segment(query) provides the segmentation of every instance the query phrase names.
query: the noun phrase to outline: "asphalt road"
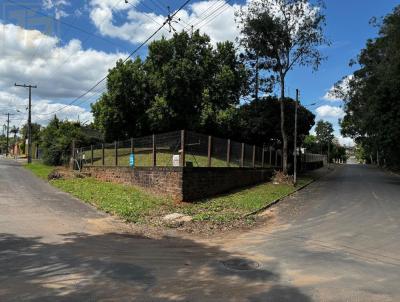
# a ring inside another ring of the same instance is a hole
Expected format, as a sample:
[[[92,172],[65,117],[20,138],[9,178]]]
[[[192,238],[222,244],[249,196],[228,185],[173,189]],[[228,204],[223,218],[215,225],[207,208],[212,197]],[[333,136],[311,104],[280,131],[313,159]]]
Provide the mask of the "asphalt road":
[[[366,166],[344,166],[289,198],[265,213],[269,217],[267,225],[251,231],[213,240],[204,240],[164,236],[154,239],[130,234],[120,222],[58,191],[12,162],[0,160],[0,301],[261,301],[400,301],[400,257],[398,251],[400,247],[399,223],[400,213],[400,178]],[[226,266],[230,262],[241,265],[233,269]]]

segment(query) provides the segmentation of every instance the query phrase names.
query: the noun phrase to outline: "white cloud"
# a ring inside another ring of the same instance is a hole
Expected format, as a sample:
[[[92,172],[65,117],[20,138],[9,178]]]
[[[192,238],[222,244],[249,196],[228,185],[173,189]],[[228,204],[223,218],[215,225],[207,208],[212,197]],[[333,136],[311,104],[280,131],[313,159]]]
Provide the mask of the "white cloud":
[[[353,139],[339,135],[340,136],[337,136],[339,143],[343,146],[351,147],[355,146],[355,143]]]
[[[33,89],[33,121],[46,122],[50,115],[39,115],[58,110],[63,103],[67,103],[85,92],[107,73],[109,68],[113,67],[118,59],[128,56],[123,53],[107,53],[91,49],[83,49],[80,40],[70,40],[65,46],[59,46],[59,40],[54,37],[48,36],[36,30],[27,30],[12,24],[0,24],[0,38],[2,42],[0,46],[0,90],[2,94],[0,98],[0,113],[13,112],[17,109],[23,111],[27,103],[26,98],[28,94],[27,89],[14,87],[14,82],[37,85],[38,89]],[[78,113],[82,120],[91,118],[90,113],[78,106],[72,106],[56,114],[63,118],[70,118],[77,119]],[[91,97],[90,101],[95,101],[97,94],[106,85],[102,83],[94,92],[89,94],[83,100]]]
[[[54,9],[55,18],[58,19],[60,19],[61,17],[65,17],[70,15],[65,11],[64,7],[70,5],[70,2],[69,2],[65,0],[43,0],[42,3],[42,7],[46,10],[52,10]]]
[[[342,101],[349,92],[349,88],[350,82],[354,77],[353,75],[349,75],[345,77],[339,82],[338,87],[332,86],[321,99],[332,102],[337,102]]]
[[[153,13],[140,12],[137,8],[140,1],[130,1],[130,5],[123,2],[115,7],[115,2],[110,0],[105,1],[93,0],[90,3],[91,7],[90,18],[99,31],[103,35],[128,41],[134,44],[143,42],[148,37],[165,21],[167,16]],[[230,5],[220,1],[212,0],[196,2],[181,11],[177,14],[175,20],[179,21],[171,25],[178,31],[185,30],[190,31],[192,24],[194,30],[198,29],[202,32],[206,32],[210,37],[213,42],[229,40],[234,40],[239,33],[234,18],[234,12],[240,7],[236,4]],[[124,23],[117,25],[114,24],[115,19],[114,15],[122,12],[126,14],[126,19]],[[154,38],[156,39],[163,35],[167,37],[171,36],[167,24],[164,29]]]
[[[316,109],[317,114],[317,118],[343,118],[345,114],[342,108],[328,105],[324,105],[319,107]]]
[[[247,0],[243,5],[235,4],[231,4],[225,1],[217,0],[206,0],[195,2],[185,7],[176,15],[172,24],[177,31],[185,30],[190,31],[193,25],[194,30],[198,29],[203,33],[207,33],[210,37],[213,43],[227,40],[234,41],[239,36],[240,32],[238,25],[235,21],[235,13],[241,9],[246,10],[250,3],[260,5],[260,9],[267,9],[278,18],[282,18],[282,14],[278,7],[271,1]],[[116,4],[114,0],[90,0],[90,18],[99,31],[103,35],[128,41],[134,44],[141,43],[148,37],[166,20],[167,16],[160,14],[144,12],[139,10],[140,4],[144,0],[129,0],[129,4],[123,1]],[[319,8],[310,6],[308,3],[300,2],[296,2],[292,9],[295,10],[300,6],[312,16],[318,13]],[[293,13],[289,15],[293,24],[293,35],[295,35],[301,22]],[[155,38],[156,39],[163,35],[168,37],[172,34],[168,32],[168,24]]]
[[[334,87],[331,87],[322,98],[323,100],[331,102],[338,102],[342,101],[342,100],[336,97],[333,93]]]
[[[10,113],[10,128],[13,126],[20,127],[27,122],[27,110],[28,99],[8,92],[0,92],[0,110],[3,114],[0,115],[0,126],[6,124],[7,117],[4,113]],[[36,99],[32,107],[32,122],[44,125],[48,124],[49,120],[55,115],[52,114],[48,114],[64,107],[65,104],[51,102],[50,100],[42,99]],[[63,120],[67,119],[70,120],[76,120],[78,119],[83,122],[87,121],[91,122],[93,119],[92,114],[83,108],[78,106],[68,106],[68,107],[56,113],[57,117]]]
[[[45,99],[60,99],[73,98],[83,93],[103,76],[107,74],[109,68],[111,68],[119,58],[126,57],[126,54],[118,53],[107,53],[91,49],[83,49],[80,41],[75,39],[61,47],[57,46],[59,42],[57,38],[45,35],[38,31],[34,30],[26,30],[18,26],[10,24],[4,25],[0,23],[0,38],[3,42],[0,47],[0,89],[10,91],[21,96],[27,94],[13,87],[14,82],[30,83],[39,86],[34,92],[36,96]]]

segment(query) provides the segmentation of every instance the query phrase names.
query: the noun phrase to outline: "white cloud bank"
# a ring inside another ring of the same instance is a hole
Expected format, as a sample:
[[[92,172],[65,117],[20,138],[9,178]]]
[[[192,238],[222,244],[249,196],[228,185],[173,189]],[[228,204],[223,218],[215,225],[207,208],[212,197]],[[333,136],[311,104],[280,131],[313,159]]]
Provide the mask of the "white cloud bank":
[[[13,126],[20,127],[27,123],[28,116],[27,111],[28,98],[22,98],[12,93],[0,91],[0,112],[2,113],[0,116],[0,124],[1,130],[3,125],[7,123],[7,117],[5,113],[10,113],[10,128]],[[32,108],[32,122],[47,125],[49,121],[54,115],[48,114],[66,106],[64,104],[51,102],[50,100],[44,99],[40,99],[35,101],[34,102]],[[57,112],[57,116],[61,119],[76,120],[78,119],[83,122],[87,121],[91,122],[93,119],[92,114],[83,108],[78,106],[73,105],[65,108],[64,110]]]
[[[90,18],[99,31],[103,35],[128,41],[134,44],[143,42],[148,37],[165,21],[167,16],[164,15],[139,11],[140,0],[130,0],[128,4],[123,1],[116,6],[114,1],[91,0],[90,5],[91,9],[90,14]],[[172,25],[177,31],[185,30],[190,32],[192,24],[194,30],[198,29],[202,32],[208,34],[213,42],[229,40],[234,41],[239,33],[234,16],[235,11],[239,9],[240,6],[236,4],[229,4],[219,0],[211,0],[195,2],[179,12],[174,19],[177,23],[173,22]],[[126,18],[122,24],[115,25],[116,14],[126,13]],[[172,35],[169,31],[168,24],[155,38],[160,38],[162,34],[167,37]]]
[[[328,101],[331,102],[338,102],[342,101],[342,100],[334,95],[333,92],[334,87],[331,87],[322,98],[322,100]]]
[[[42,3],[42,7],[46,10],[54,10],[55,18],[58,19],[59,19],[63,17],[69,16],[69,15],[64,8],[66,7],[64,6],[70,6],[70,2],[69,2],[65,0],[43,0]]]
[[[64,46],[58,46],[59,41],[57,38],[48,36],[36,30],[27,30],[15,25],[0,23],[0,38],[2,42],[0,49],[0,86],[2,90],[9,90],[15,82],[30,83],[35,84],[39,87],[35,91],[35,95],[44,98],[58,99],[63,98],[73,98],[83,93],[97,81],[101,76],[105,75],[110,67],[114,66],[118,58],[125,57],[126,54],[111,53],[111,54],[91,49],[84,50],[79,40],[74,39]],[[12,92],[17,92],[14,88]]]
[[[335,136],[337,137],[339,142],[342,146],[353,147],[355,146],[355,143],[353,139],[346,137],[341,136],[343,135],[337,135],[339,136]]]
[[[109,68],[113,67],[118,59],[128,55],[123,53],[107,53],[91,49],[83,49],[80,41],[75,39],[63,46],[59,46],[60,41],[56,38],[44,34],[36,30],[27,30],[17,25],[0,23],[0,38],[2,42],[0,46],[0,90],[2,94],[0,98],[0,113],[3,114],[9,111],[14,113],[27,105],[27,99],[28,93],[27,89],[13,87],[15,82],[37,85],[38,89],[33,89],[33,121],[45,122],[50,116],[45,114],[59,109],[63,103],[74,99],[85,92],[91,87],[103,76],[107,74]],[[84,109],[74,105],[56,114],[63,118],[77,119],[78,114],[85,120],[91,118],[90,114]],[[95,100],[96,94],[92,93],[82,100],[92,97],[91,101]],[[105,83],[99,86],[99,88],[104,87]],[[0,122],[4,122],[3,118]]]
[[[143,5],[144,0],[129,0],[116,3],[112,0],[90,0],[89,4],[90,8],[90,18],[101,34],[103,35],[128,41],[134,44],[141,43],[149,36],[166,20],[167,16],[162,14],[157,14],[153,12],[144,12],[139,9],[147,7]],[[235,13],[241,9],[246,10],[250,3],[257,3],[259,0],[248,0],[242,5],[236,4],[221,0],[206,0],[192,3],[185,7],[176,15],[172,24],[177,31],[185,30],[187,31],[199,29],[203,33],[207,33],[213,43],[229,40],[234,41],[239,36],[240,32],[238,25],[235,21]],[[272,1],[268,5],[271,7],[271,11],[278,17],[282,16],[278,6],[277,8]],[[308,9],[310,13],[315,15],[318,11],[318,7],[313,7],[306,5],[303,9]],[[160,32],[155,38],[159,38],[162,34],[167,37],[171,36],[166,25],[165,29]],[[121,18],[121,14],[124,14],[125,20],[116,22],[117,16]],[[292,17],[292,23],[297,23],[300,21]],[[294,33],[298,29],[294,26]]]
[[[342,79],[337,88],[336,90],[335,87],[336,86],[332,86],[321,99],[326,101],[333,102],[338,102],[343,101],[344,96],[348,94],[349,93],[349,89],[350,81],[355,77],[352,75],[348,75]],[[341,91],[340,95],[339,95],[334,91],[337,90]]]
[[[326,105],[322,105],[324,106],[321,106],[316,109],[317,117],[318,118],[343,118],[345,114],[342,108],[334,106]]]

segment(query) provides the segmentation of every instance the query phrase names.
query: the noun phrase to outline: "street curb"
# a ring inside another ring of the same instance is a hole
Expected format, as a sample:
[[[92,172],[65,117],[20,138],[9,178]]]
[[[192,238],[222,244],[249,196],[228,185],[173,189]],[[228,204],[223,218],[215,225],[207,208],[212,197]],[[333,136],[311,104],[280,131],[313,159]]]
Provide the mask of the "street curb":
[[[312,180],[308,183],[304,185],[299,187],[294,191],[275,200],[270,203],[269,204],[262,207],[261,208],[249,213],[245,214],[242,218],[245,218],[256,215],[266,210],[280,202],[282,200],[302,190],[310,185],[316,181],[320,179],[333,172],[336,169],[331,169],[333,170],[330,170],[325,174]]]

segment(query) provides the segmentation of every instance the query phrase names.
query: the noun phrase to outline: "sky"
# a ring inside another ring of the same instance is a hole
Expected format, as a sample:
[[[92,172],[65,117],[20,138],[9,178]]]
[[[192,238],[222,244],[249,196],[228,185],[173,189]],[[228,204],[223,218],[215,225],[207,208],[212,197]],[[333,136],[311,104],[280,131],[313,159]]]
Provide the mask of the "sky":
[[[183,4],[184,0],[89,0],[81,1],[59,0],[0,0],[0,128],[6,121],[6,113],[11,113],[10,126],[22,126],[27,120],[28,88],[14,87],[14,83],[38,85],[32,92],[32,121],[45,125],[56,113],[59,118],[91,122],[90,104],[96,101],[101,93],[105,91],[105,81],[101,82],[92,90],[87,91],[106,76],[108,69],[112,68],[118,58],[125,58],[150,36],[164,21],[169,12],[173,12]],[[319,49],[327,58],[316,72],[309,68],[295,68],[288,76],[286,93],[294,98],[296,87],[300,90],[302,104],[315,113],[317,120],[323,119],[333,123],[336,135],[342,144],[352,145],[351,139],[341,137],[338,121],[344,114],[342,107],[343,102],[332,97],[329,92],[335,82],[351,74],[358,66],[349,67],[350,60],[356,58],[368,39],[376,37],[378,30],[368,23],[372,17],[382,17],[391,12],[398,2],[393,0],[326,0],[324,12],[327,18],[325,32],[326,36],[331,42],[331,46],[323,46]],[[234,20],[234,12],[247,5],[250,0],[225,2],[221,0],[200,1],[192,0],[176,17],[173,26],[177,31],[197,29],[209,35],[213,43],[228,40],[234,41],[238,34],[238,30]],[[167,25],[154,38],[171,35]],[[146,57],[147,49],[145,45],[134,54]]]

